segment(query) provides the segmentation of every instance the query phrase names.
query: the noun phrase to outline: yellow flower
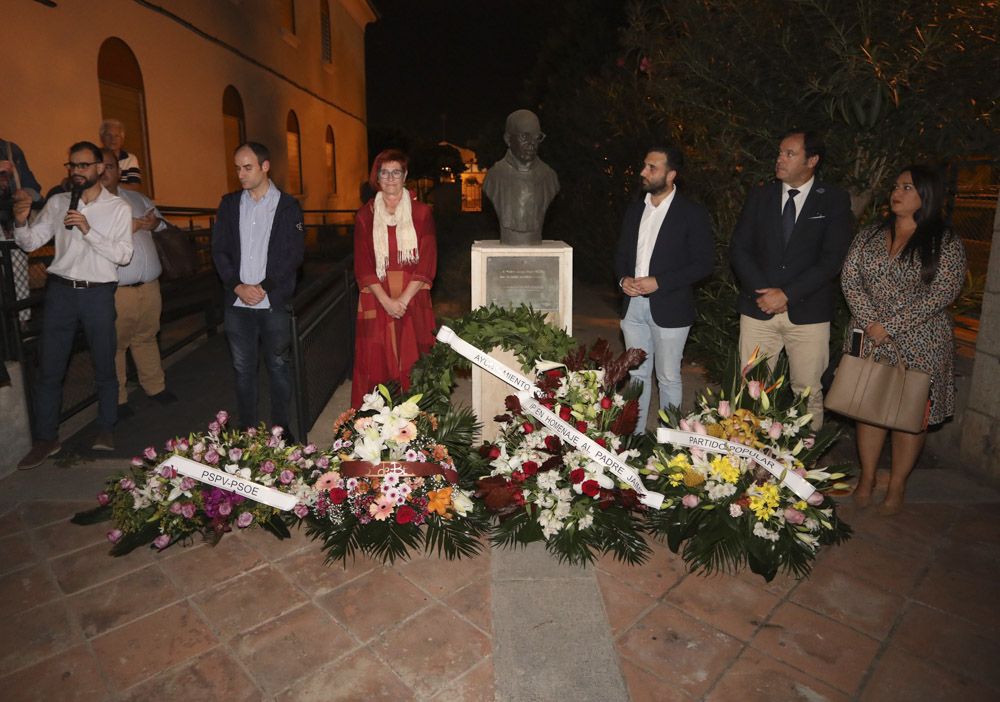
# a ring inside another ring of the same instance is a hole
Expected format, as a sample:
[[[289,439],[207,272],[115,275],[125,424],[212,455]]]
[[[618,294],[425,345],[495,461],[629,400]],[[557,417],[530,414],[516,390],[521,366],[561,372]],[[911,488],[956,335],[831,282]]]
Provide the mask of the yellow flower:
[[[678,453],[671,458],[667,464],[667,467],[680,469],[683,470],[690,467],[690,460],[687,454],[682,453]]]
[[[429,491],[427,494],[428,500],[427,511],[437,513],[446,519],[450,518],[448,511],[452,504],[451,494],[452,490],[451,486],[434,491]]]
[[[794,504],[794,508],[800,511],[806,510],[807,506],[807,505],[806,501],[804,501],[800,500]]]
[[[723,456],[712,459],[711,464],[713,470],[719,478],[729,483],[736,483],[739,478],[740,473],[738,468],[731,462],[728,456]]]
[[[725,434],[725,430],[721,424],[709,424],[705,426],[707,434],[716,438],[724,438]]]
[[[753,487],[748,491],[749,499],[749,507],[760,521],[765,521],[774,515],[779,504],[780,490],[776,484],[768,483],[763,485]]]
[[[684,472],[684,476],[683,481],[685,486],[690,487],[697,487],[705,482],[705,477],[691,468],[687,468]]]
[[[679,486],[684,479],[685,476],[684,473],[674,473],[669,476],[669,481],[671,486],[675,487]]]

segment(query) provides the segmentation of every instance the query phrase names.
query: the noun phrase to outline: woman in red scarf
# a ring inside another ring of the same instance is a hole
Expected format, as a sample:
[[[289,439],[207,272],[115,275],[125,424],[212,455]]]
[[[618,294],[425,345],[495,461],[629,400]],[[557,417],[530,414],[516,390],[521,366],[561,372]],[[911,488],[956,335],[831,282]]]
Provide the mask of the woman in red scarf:
[[[369,181],[377,194],[357,212],[354,236],[354,265],[359,294],[352,390],[352,407],[360,407],[364,396],[380,383],[393,381],[408,389],[410,369],[418,358],[433,345],[435,324],[430,293],[436,269],[436,241],[434,224],[430,208],[418,201],[405,187],[408,159],[401,151],[390,149],[381,152],[375,159]]]

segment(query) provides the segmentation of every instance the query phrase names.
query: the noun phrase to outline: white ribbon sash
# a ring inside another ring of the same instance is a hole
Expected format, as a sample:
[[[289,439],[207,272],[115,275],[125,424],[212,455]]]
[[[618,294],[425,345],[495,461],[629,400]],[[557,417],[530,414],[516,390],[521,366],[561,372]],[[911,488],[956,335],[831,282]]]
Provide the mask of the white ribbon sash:
[[[661,507],[664,498],[662,494],[650,491],[642,482],[640,476],[615,453],[601,446],[567,423],[532,397],[526,393],[517,393],[522,407],[529,412],[562,439],[568,442],[591,457],[594,461],[602,465],[638,493],[640,501],[644,504],[657,509]]]
[[[183,457],[174,455],[159,465],[160,468],[167,466],[175,469],[178,473],[215,487],[232,492],[247,498],[284,511],[292,509],[298,501],[295,496],[258,483],[253,482]]]
[[[712,453],[724,453],[748,458],[767,470],[801,499],[806,500],[815,492],[815,488],[804,478],[791,470],[785,464],[753,448],[740,443],[720,439],[707,435],[660,427],[657,431],[657,442],[668,443],[698,449]]]
[[[463,340],[449,326],[442,326],[436,336],[437,340],[448,345],[455,351],[474,364],[520,391],[536,394],[541,392],[529,379],[491,356],[480,349]]]

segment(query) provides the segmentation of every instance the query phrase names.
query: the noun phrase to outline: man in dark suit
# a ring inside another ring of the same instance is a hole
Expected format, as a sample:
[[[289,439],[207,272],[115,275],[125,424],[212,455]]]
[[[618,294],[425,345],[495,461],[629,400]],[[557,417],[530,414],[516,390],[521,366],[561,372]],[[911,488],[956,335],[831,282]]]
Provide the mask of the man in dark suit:
[[[781,141],[775,169],[777,181],[754,188],[749,195],[731,241],[730,258],[741,287],[739,296],[741,364],[746,364],[756,348],[768,357],[771,368],[783,347],[788,356],[791,385],[796,392],[810,391],[808,406],[815,429],[822,425],[823,413],[820,379],[829,362],[829,336],[837,290],[837,278],[852,237],[852,215],[848,193],[814,177],[824,155],[823,141],[812,131],[791,130]]]
[[[632,377],[643,383],[636,434],[645,431],[651,393],[652,370],[655,365],[659,391],[659,407],[680,406],[682,400],[681,363],[685,342],[696,315],[693,285],[711,273],[714,255],[710,218],[705,208],[680,194],[674,183],[683,166],[683,154],[677,147],[650,147],[640,176],[645,198],[630,205],[625,214],[616,255],[615,268],[619,286],[623,292],[621,326],[627,348],[641,348],[648,356],[641,366],[632,372]]]

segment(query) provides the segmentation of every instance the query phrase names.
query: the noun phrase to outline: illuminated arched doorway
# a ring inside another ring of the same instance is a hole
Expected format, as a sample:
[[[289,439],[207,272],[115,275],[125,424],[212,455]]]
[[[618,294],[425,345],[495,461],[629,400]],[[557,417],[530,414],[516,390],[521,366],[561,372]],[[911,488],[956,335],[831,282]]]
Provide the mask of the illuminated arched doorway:
[[[246,141],[246,130],[243,103],[239,93],[234,86],[229,85],[224,89],[223,100],[223,117],[225,164],[227,179],[227,187],[230,192],[239,190],[241,186],[234,167],[233,158],[234,153],[239,146]]]
[[[141,191],[153,197],[153,170],[150,155],[142,73],[135,55],[127,44],[117,37],[110,37],[101,44],[98,59],[98,74],[101,104],[102,119],[117,119],[123,123],[126,136],[124,148],[138,158],[142,174]],[[94,125],[95,136],[99,125]]]

